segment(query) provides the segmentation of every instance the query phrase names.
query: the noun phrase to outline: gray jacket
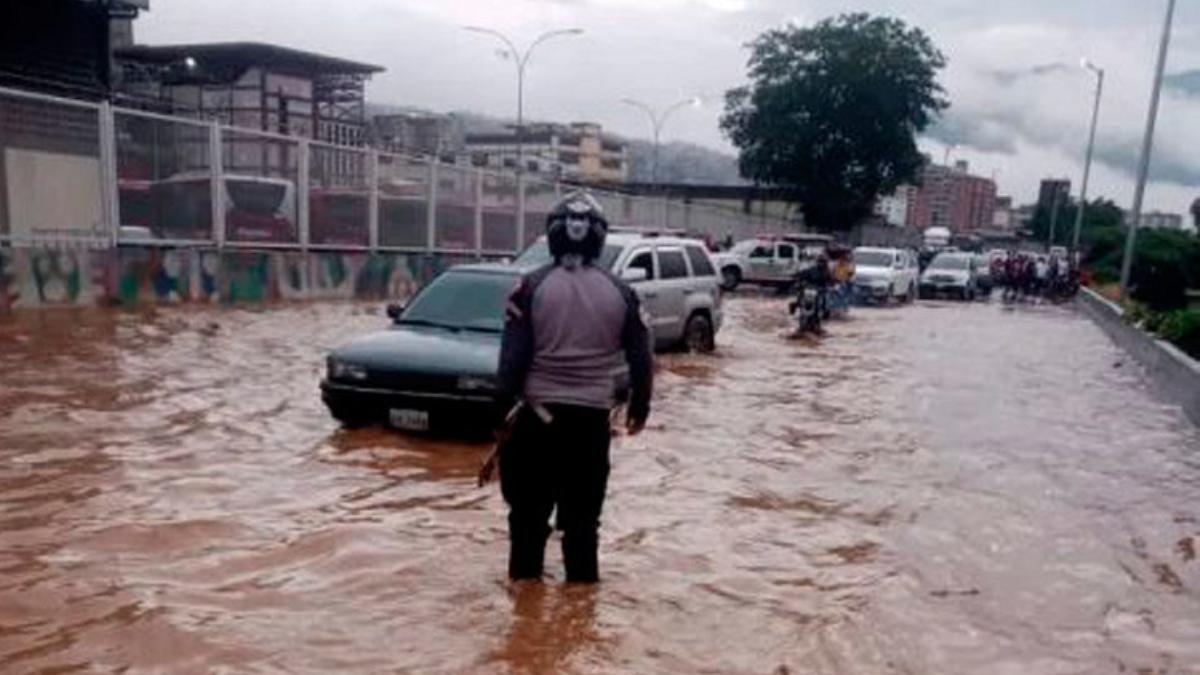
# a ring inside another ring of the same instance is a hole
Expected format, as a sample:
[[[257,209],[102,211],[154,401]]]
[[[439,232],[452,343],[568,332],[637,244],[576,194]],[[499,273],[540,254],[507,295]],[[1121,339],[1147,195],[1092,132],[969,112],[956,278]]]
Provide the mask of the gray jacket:
[[[630,286],[607,271],[588,264],[573,270],[551,264],[524,277],[509,299],[499,369],[502,395],[509,401],[524,398],[540,404],[556,403],[608,409],[613,405],[614,373],[624,363],[628,365],[630,385],[629,417],[643,422],[649,415],[653,380],[653,358],[648,330],[642,318],[639,299]]]

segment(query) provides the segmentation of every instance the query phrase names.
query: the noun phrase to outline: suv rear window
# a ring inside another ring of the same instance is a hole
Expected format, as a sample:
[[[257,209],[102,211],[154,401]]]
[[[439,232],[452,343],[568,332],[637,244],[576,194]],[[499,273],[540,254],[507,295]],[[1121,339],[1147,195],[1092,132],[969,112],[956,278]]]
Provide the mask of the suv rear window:
[[[700,247],[690,246],[685,249],[691,263],[692,271],[695,276],[716,276],[716,273],[708,257]]]
[[[678,249],[673,249],[669,250],[659,250],[658,255],[662,278],[667,279],[686,278],[688,274],[687,268],[683,252]]]

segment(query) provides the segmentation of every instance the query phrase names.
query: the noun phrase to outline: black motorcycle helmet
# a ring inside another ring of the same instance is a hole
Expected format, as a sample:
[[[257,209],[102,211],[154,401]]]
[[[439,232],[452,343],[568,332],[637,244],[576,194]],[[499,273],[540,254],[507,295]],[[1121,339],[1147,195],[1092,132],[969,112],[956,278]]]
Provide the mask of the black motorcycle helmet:
[[[608,223],[603,213],[603,209],[596,199],[585,191],[574,191],[565,197],[552,209],[547,218],[546,233],[550,253],[556,261],[561,261],[564,256],[578,255],[584,263],[590,263],[600,256],[608,230]]]

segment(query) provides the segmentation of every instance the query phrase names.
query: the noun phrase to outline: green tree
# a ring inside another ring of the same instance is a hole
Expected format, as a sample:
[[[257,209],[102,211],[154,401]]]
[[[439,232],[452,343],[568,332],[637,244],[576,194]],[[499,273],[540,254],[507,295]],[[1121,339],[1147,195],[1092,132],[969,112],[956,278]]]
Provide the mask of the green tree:
[[[949,104],[936,77],[947,61],[924,32],[899,20],[855,13],[824,20],[810,28],[793,27],[769,30],[750,43],[749,85],[729,90],[720,127],[740,151],[739,168],[744,176],[758,183],[784,188],[803,211],[808,225],[824,231],[850,228],[871,212],[875,198],[917,178],[924,161],[917,148],[915,135],[925,130]]]
[[[1081,248],[1087,248],[1090,238],[1098,236],[1096,232],[1109,228],[1119,228],[1123,226],[1124,211],[1110,200],[1101,198],[1087,202],[1081,229]],[[1072,242],[1074,226],[1078,209],[1078,202],[1072,199],[1059,205],[1053,245],[1069,246]],[[1048,242],[1052,215],[1049,208],[1038,208],[1031,223],[1030,228],[1034,240],[1040,242]]]

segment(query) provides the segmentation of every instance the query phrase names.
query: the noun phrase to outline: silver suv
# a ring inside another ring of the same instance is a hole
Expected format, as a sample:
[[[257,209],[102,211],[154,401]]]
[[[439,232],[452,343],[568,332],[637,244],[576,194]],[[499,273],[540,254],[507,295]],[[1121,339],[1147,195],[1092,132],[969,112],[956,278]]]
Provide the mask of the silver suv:
[[[722,324],[720,280],[715,266],[703,244],[697,240],[644,233],[623,231],[609,233],[599,264],[630,283],[642,300],[658,350],[680,347],[697,352],[710,352],[714,349],[715,336]],[[551,258],[546,240],[542,236],[513,263],[522,267],[536,267],[549,263]]]

